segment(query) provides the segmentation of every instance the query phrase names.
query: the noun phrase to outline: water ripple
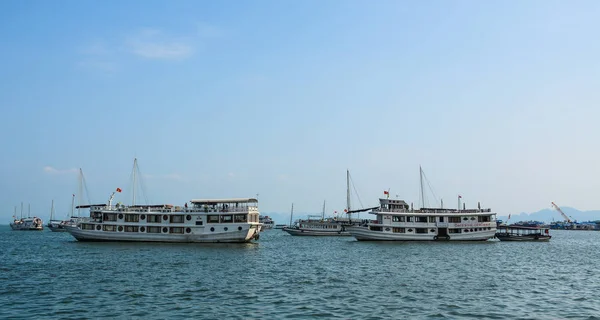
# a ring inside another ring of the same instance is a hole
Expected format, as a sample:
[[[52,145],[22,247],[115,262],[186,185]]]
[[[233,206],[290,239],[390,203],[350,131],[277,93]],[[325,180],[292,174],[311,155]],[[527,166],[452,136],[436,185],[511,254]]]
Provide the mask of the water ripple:
[[[278,230],[271,230],[262,234],[259,244],[227,245],[112,243],[82,243],[74,241],[68,234],[45,232],[11,232],[7,226],[0,226],[0,318],[23,319],[93,319],[100,318],[133,319],[237,319],[260,318],[303,319],[321,318],[330,319],[600,319],[599,281],[596,269],[600,262],[597,248],[600,241],[600,232],[582,232],[556,231],[550,243],[504,243],[496,242],[474,243],[382,243],[358,242],[349,237],[331,238],[292,237]]]

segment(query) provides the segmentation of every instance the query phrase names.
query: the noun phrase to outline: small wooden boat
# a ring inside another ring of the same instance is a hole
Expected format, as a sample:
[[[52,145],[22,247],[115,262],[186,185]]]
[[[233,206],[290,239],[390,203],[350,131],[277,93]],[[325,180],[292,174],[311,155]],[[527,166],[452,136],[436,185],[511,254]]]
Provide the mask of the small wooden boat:
[[[531,227],[512,225],[497,226],[497,231],[495,236],[501,241],[549,241],[551,238],[548,228],[535,227]]]

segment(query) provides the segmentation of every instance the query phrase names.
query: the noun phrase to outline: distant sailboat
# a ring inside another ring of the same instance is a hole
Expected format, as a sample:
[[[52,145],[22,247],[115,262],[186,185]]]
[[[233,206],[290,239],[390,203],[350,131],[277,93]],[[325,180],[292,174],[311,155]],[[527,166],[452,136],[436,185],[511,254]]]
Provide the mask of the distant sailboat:
[[[66,232],[66,230],[64,227],[64,221],[62,220],[55,220],[54,217],[54,202],[52,199],[52,204],[51,208],[50,219],[47,225],[48,228],[53,232]]]

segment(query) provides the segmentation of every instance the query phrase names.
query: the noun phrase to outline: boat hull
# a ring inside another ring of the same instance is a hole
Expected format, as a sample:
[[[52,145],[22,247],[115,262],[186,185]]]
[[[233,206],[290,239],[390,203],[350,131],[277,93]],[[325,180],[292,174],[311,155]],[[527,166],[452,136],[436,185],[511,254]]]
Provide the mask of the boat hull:
[[[282,230],[293,236],[351,236],[351,234],[347,231],[333,231],[311,230],[291,228],[288,228],[284,227]]]
[[[497,238],[501,241],[539,241],[546,242],[550,240],[552,236],[540,235],[512,235],[500,234],[496,234],[496,238]]]
[[[83,230],[75,226],[67,226],[66,229],[77,241],[111,241],[134,242],[165,242],[188,243],[239,243],[250,242],[259,238],[258,234],[260,229],[258,226],[251,226],[248,230],[224,232],[220,233],[202,234],[163,234],[159,233],[155,234],[138,232],[113,232],[90,230]]]
[[[494,238],[495,234],[495,229],[476,232],[456,234],[452,234],[445,236],[438,236],[434,234],[419,234],[397,233],[370,230],[368,227],[346,227],[346,228],[350,234],[360,241],[485,241]]]

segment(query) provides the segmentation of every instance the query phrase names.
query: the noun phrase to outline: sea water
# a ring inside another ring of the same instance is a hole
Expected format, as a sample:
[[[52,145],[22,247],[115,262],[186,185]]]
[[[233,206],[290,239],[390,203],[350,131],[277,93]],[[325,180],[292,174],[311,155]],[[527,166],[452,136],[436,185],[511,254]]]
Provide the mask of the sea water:
[[[235,244],[99,243],[78,242],[67,233],[11,231],[8,226],[0,226],[0,319],[86,319],[103,318],[136,319],[240,319],[254,318],[275,319],[593,319],[600,318],[600,280],[598,276],[600,231],[552,231],[551,242],[359,242],[351,237],[293,237],[278,229],[264,231],[257,243]]]

